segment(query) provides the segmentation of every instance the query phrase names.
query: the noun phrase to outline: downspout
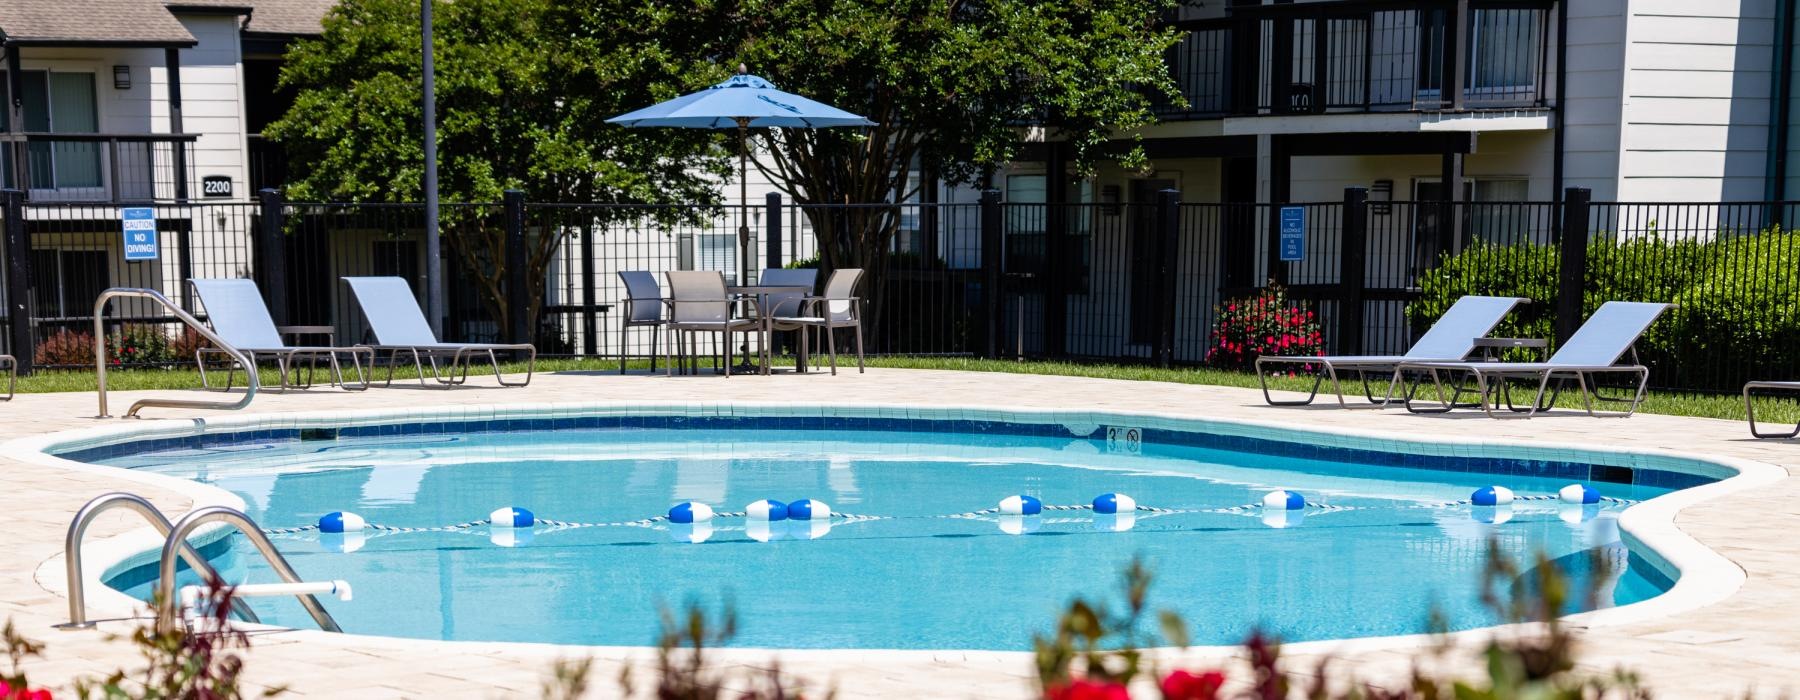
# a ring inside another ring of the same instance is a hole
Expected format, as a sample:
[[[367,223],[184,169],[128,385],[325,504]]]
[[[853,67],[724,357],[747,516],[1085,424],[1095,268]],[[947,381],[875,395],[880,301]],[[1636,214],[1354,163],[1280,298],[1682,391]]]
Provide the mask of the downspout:
[[[1558,2],[1558,12],[1556,88],[1556,102],[1554,118],[1553,149],[1552,201],[1558,205],[1562,204],[1565,185],[1565,133],[1567,102],[1567,49],[1569,14],[1569,0]],[[1560,217],[1552,217],[1555,235],[1560,238]]]
[[[1765,200],[1780,201],[1787,199],[1788,156],[1792,92],[1795,5],[1795,0],[1780,0],[1776,5],[1775,61],[1771,94],[1771,128]],[[1770,207],[1768,224],[1778,226],[1784,223],[1785,206]]]

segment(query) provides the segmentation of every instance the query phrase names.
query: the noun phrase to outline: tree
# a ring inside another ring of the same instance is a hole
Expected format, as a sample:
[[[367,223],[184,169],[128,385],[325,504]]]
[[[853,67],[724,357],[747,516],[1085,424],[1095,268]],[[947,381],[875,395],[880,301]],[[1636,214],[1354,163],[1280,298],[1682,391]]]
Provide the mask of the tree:
[[[869,117],[879,125],[863,131],[775,129],[758,133],[759,147],[769,155],[758,164],[795,201],[805,204],[905,202],[918,192],[914,169],[921,166],[951,184],[979,183],[1019,154],[1030,126],[1069,144],[1074,172],[1084,174],[1102,157],[1115,157],[1130,168],[1147,162],[1133,132],[1153,122],[1150,94],[1181,100],[1162,58],[1180,37],[1160,21],[1175,5],[1166,0],[745,0],[736,11],[737,47],[719,53],[735,56],[780,87]],[[897,208],[866,208],[846,211],[806,210],[819,240],[824,267],[861,267],[871,276],[868,293],[877,295],[901,220]],[[1113,143],[1121,133],[1130,144],[1121,149]]]
[[[592,0],[574,4],[548,0],[459,0],[436,4],[435,23],[441,195],[448,202],[496,202],[506,189],[522,189],[531,201],[599,203],[717,203],[716,183],[725,176],[727,161],[721,135],[706,131],[640,132],[605,125],[604,118],[677,95],[726,73],[707,58],[707,46],[716,39],[677,8],[627,0]],[[291,50],[280,80],[298,91],[293,109],[267,129],[298,165],[286,193],[295,201],[416,202],[423,198],[420,28],[417,0],[344,0],[327,15],[320,38],[300,42]],[[445,208],[445,242],[478,286],[499,328],[508,328],[503,281],[506,277],[503,225],[493,208]],[[535,319],[542,302],[543,278],[562,231],[537,234],[529,249],[529,316]],[[591,235],[595,224],[631,214],[615,207],[581,210],[579,235]]]

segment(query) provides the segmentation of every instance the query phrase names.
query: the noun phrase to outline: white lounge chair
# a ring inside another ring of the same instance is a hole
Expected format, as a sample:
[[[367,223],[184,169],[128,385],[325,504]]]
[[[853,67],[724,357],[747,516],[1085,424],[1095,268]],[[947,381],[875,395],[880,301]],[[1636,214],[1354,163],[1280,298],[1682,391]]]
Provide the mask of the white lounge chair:
[[[1800,391],[1800,381],[1754,381],[1746,384],[1743,390],[1747,419],[1752,435],[1757,438],[1766,439],[1788,439],[1800,437],[1800,421],[1791,431],[1784,433],[1775,432],[1765,433],[1759,430],[1752,399],[1755,390],[1795,393]]]
[[[1322,382],[1328,377],[1341,408],[1353,408],[1346,400],[1338,374],[1340,370],[1356,372],[1363,385],[1368,403],[1354,408],[1382,408],[1392,404],[1394,383],[1390,380],[1388,396],[1377,399],[1368,383],[1368,372],[1379,372],[1392,378],[1399,363],[1414,361],[1460,361],[1468,358],[1476,349],[1477,340],[1486,336],[1519,304],[1528,302],[1523,298],[1468,295],[1460,298],[1402,355],[1377,356],[1263,356],[1258,358],[1255,365],[1265,400],[1269,405],[1286,406],[1310,405],[1316,400]],[[1310,392],[1304,400],[1277,401],[1270,395],[1266,378],[1267,367],[1273,365],[1313,365],[1319,368]]]
[[[206,310],[208,323],[219,337],[244,354],[253,366],[261,360],[271,359],[278,365],[281,388],[310,388],[312,372],[320,358],[328,360],[334,384],[349,390],[363,390],[369,387],[369,378],[363,367],[362,357],[366,355],[372,364],[373,352],[367,347],[328,347],[291,345],[283,340],[284,330],[275,324],[254,281],[247,279],[189,279],[189,284]],[[208,355],[227,356],[220,348],[200,348],[195,357],[204,387],[211,389],[206,368]],[[358,386],[344,381],[339,355],[348,355],[356,371]],[[296,361],[310,360],[306,382],[299,382]],[[231,389],[238,366],[232,362],[223,390]]]
[[[1429,374],[1436,389],[1439,408],[1419,410],[1412,406],[1412,391],[1408,392],[1407,409],[1418,412],[1441,412],[1453,409],[1453,399],[1444,396],[1442,374],[1446,372],[1474,378],[1482,409],[1490,417],[1529,418],[1548,408],[1545,399],[1553,379],[1575,379],[1588,415],[1624,417],[1632,415],[1641,404],[1647,389],[1649,370],[1635,360],[1635,342],[1670,305],[1661,303],[1611,301],[1604,303],[1547,361],[1532,363],[1487,362],[1403,362],[1396,368],[1395,381],[1399,382],[1405,373]],[[1535,380],[1538,386],[1532,403],[1528,409],[1497,414],[1495,389],[1511,379]],[[1605,399],[1589,388],[1591,379],[1604,374],[1628,374],[1636,377],[1636,391],[1630,399]],[[1629,403],[1624,412],[1596,412],[1593,405],[1596,399]],[[1628,353],[1633,356],[1631,364],[1618,364]]]
[[[427,384],[423,364],[430,364],[433,379],[445,387],[466,383],[471,358],[485,355],[493,369],[495,377],[501,386],[524,386],[529,384],[535,369],[536,348],[530,344],[506,344],[441,342],[432,331],[407,282],[400,277],[343,277],[343,281],[350,287],[375,337],[375,343],[363,344],[378,354],[383,351],[389,352],[387,385],[391,385],[394,365],[403,353],[411,355],[422,385]],[[528,353],[528,369],[524,381],[509,383],[503,378],[496,351],[523,352]],[[448,360],[447,368],[440,368],[439,360]]]

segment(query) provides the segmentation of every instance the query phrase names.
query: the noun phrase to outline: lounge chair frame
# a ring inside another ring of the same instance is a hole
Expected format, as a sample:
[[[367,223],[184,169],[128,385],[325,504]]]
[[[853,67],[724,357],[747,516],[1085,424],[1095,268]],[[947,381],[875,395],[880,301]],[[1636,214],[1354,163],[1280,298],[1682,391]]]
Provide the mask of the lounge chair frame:
[[[1800,436],[1800,422],[1797,422],[1794,428],[1786,433],[1774,432],[1765,433],[1759,430],[1752,398],[1757,389],[1778,392],[1800,392],[1800,381],[1752,381],[1745,385],[1742,392],[1745,404],[1747,420],[1751,434],[1757,439],[1791,439]]]
[[[387,375],[383,387],[391,386],[394,378],[394,369],[405,356],[410,358],[421,386],[432,386],[433,381],[440,389],[461,386],[467,382],[471,363],[475,358],[486,357],[498,384],[503,387],[522,387],[528,385],[535,373],[536,348],[533,344],[457,343],[440,341],[430,332],[415,298],[407,297],[416,318],[391,320],[396,323],[412,322],[416,326],[411,332],[431,336],[431,342],[399,343],[383,343],[375,315],[370,313],[369,300],[362,297],[357,280],[366,280],[373,284],[398,284],[411,294],[411,287],[399,278],[363,277],[343,277],[343,282],[350,288],[377,342],[358,344],[374,353],[372,363],[381,361],[381,353],[387,353]],[[528,366],[524,380],[515,382],[505,380],[495,352],[525,352]],[[424,372],[427,364],[431,367],[430,382]]]
[[[364,347],[305,346],[287,345],[283,336],[300,332],[312,332],[315,328],[302,326],[275,326],[254,282],[246,279],[196,279],[186,281],[204,305],[210,298],[218,307],[208,309],[208,322],[220,336],[236,336],[232,343],[252,366],[243,368],[246,372],[254,371],[259,362],[272,359],[279,369],[279,390],[309,389],[313,386],[319,358],[326,358],[332,373],[332,384],[348,391],[366,390],[370,386],[369,375],[364,370],[363,357],[367,355],[372,367],[373,354]],[[235,385],[235,376],[240,367],[234,359],[227,366],[227,379],[222,387],[212,385],[206,362],[210,356],[229,358],[231,354],[220,348],[207,347],[196,350],[195,359],[204,390],[228,391]],[[349,355],[357,376],[356,385],[346,381],[339,355]],[[248,296],[255,302],[231,305],[238,313],[225,312],[227,298],[237,295],[231,302]],[[235,332],[227,332],[218,326],[222,318],[236,319],[230,324]],[[305,379],[300,381],[300,360],[307,360]]]

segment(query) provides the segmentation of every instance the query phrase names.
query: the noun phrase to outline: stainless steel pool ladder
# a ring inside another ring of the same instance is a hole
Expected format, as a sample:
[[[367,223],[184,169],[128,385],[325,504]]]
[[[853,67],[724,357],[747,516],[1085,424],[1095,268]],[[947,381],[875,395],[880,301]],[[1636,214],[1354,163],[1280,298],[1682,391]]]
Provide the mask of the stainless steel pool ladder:
[[[259,373],[250,359],[193,316],[159,292],[151,289],[118,287],[105,290],[96,300],[94,308],[94,352],[98,388],[99,418],[108,418],[106,338],[104,327],[106,306],[112,299],[122,297],[135,297],[151,299],[209,341],[220,351],[226,354],[246,369],[248,379],[245,393],[236,402],[225,402],[179,399],[141,399],[130,406],[124,417],[135,418],[143,407],[157,407],[234,410],[246,408],[260,390]]]
[[[209,562],[185,541],[201,525],[220,521],[234,526],[253,544],[285,583],[299,583],[303,581],[250,517],[237,510],[221,506],[211,506],[194,510],[172,525],[162,512],[144,498],[133,493],[113,492],[96,497],[81,508],[71,522],[65,541],[65,555],[70,605],[70,622],[59,627],[66,629],[83,629],[94,625],[86,617],[83,573],[80,551],[87,527],[99,514],[121,507],[140,514],[165,537],[159,561],[157,591],[159,629],[169,629],[176,623],[179,606],[174,590],[177,557],[183,559],[210,584],[221,584],[223,580]],[[322,630],[341,633],[341,628],[314,595],[295,596]],[[233,599],[233,611],[248,622],[257,623],[259,619],[243,599]]]

